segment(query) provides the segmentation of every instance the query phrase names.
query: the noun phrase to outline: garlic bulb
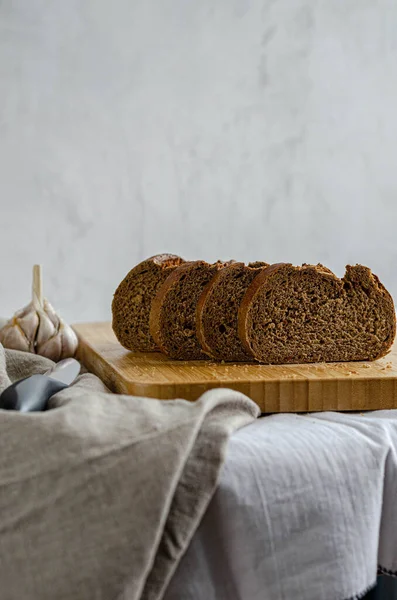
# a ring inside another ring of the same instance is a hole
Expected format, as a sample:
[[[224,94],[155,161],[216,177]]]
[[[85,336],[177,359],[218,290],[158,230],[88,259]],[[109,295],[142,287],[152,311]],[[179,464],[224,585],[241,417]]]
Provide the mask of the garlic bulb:
[[[73,356],[77,350],[78,342],[77,337],[72,328],[59,317],[49,302],[42,296],[41,267],[36,264],[33,271],[33,299],[27,306],[16,312],[12,318],[0,331],[0,341],[4,347],[35,353],[56,361]]]

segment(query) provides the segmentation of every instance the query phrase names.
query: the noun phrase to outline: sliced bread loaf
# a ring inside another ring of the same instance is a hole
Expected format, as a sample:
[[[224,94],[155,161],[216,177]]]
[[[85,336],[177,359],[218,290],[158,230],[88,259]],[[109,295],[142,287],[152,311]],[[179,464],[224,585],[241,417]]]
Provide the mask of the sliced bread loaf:
[[[220,270],[207,285],[198,302],[196,315],[197,325],[197,335],[203,349],[210,357],[220,360],[231,361],[243,361],[252,360],[252,355],[246,352],[238,335],[238,309],[248,287],[259,273],[266,267],[267,263],[255,262],[247,266],[243,263],[234,263]]]
[[[167,254],[162,254],[147,259],[136,266],[131,270],[120,284],[115,292],[112,304],[112,326],[118,340],[125,348],[135,351],[156,351],[156,345],[149,332],[149,317],[152,300],[157,290],[166,279],[171,272],[185,261],[178,256]]]
[[[385,356],[392,344],[396,333],[396,317],[392,298],[376,276],[366,266],[347,266],[345,275],[341,280],[322,265],[295,267],[289,264],[277,264],[264,269],[251,283],[240,306],[238,328],[240,338],[246,351],[257,360],[269,364],[372,360]]]
[[[219,262],[210,265],[204,261],[195,261],[183,265],[174,270],[158,291],[153,301],[150,316],[150,331],[153,338],[162,351],[172,358],[186,360],[194,360],[207,358],[202,349],[196,333],[196,308],[198,300],[205,287],[219,269],[223,267],[225,263]]]

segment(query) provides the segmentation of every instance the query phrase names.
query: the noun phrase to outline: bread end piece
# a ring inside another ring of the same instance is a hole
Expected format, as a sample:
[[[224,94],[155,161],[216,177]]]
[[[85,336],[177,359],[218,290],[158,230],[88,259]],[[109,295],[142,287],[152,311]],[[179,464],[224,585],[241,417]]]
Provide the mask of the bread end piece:
[[[184,262],[181,257],[171,254],[159,254],[146,259],[134,267],[121,282],[114,293],[112,304],[112,324],[113,330],[119,342],[128,350],[146,352],[158,350],[149,330],[149,316],[151,304],[156,291],[172,270]]]

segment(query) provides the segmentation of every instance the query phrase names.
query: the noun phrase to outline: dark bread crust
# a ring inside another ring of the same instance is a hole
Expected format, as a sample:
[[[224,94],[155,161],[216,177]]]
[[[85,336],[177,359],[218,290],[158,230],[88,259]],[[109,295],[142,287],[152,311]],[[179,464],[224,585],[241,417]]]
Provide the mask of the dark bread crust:
[[[158,288],[173,270],[185,261],[181,257],[170,254],[159,254],[151,257],[136,265],[126,276],[116,289],[112,303],[112,327],[119,342],[126,348],[133,351],[154,351],[158,349],[149,331],[149,315],[152,300]]]
[[[270,364],[367,360],[374,360],[383,356],[389,351],[396,334],[396,320],[393,300],[378,278],[366,267],[359,265],[346,267],[345,276],[340,280],[329,270],[321,265],[296,267],[284,263],[271,266],[260,273],[250,286],[240,306],[238,331],[243,346],[256,360]]]
[[[269,264],[262,262],[251,263],[247,266],[242,262],[232,264],[220,270],[207,285],[200,297],[197,305],[196,316],[197,335],[203,350],[209,356],[215,359],[235,362],[252,360],[252,356],[244,350],[238,335],[238,308],[245,293],[252,280]]]
[[[219,261],[213,264],[209,264],[204,261],[196,261],[183,264],[172,272],[159,289],[153,301],[149,321],[151,335],[162,352],[173,358],[184,360],[199,360],[207,358],[197,337],[195,314],[198,300],[203,290],[216,273],[220,269],[226,264]]]

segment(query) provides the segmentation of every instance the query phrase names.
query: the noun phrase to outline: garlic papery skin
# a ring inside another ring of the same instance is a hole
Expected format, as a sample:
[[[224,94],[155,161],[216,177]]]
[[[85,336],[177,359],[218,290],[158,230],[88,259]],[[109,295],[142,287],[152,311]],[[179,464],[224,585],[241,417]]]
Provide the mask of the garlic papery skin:
[[[40,322],[37,339],[36,353],[56,361],[66,358],[73,357],[78,347],[78,340],[76,335],[72,328],[68,325],[54,313],[58,322],[58,327],[53,335],[44,336],[44,332],[49,332],[48,322],[50,319],[48,312],[41,311],[39,314],[40,318]],[[47,302],[47,309],[53,310],[50,304]],[[40,330],[43,322],[43,331]]]
[[[39,318],[35,309],[34,308],[33,303],[31,303],[16,313],[13,318],[12,321],[18,325],[22,330],[28,340],[34,340],[36,336],[37,331],[39,324]]]
[[[0,331],[0,342],[7,348],[30,352],[34,352],[34,343],[39,325],[39,318],[37,313],[34,308],[32,302],[24,308],[18,311],[11,320],[6,323],[4,327]]]
[[[37,313],[39,320],[39,325],[37,330],[35,342],[38,354],[40,354],[40,347],[57,334],[57,329],[48,315],[45,310],[41,309],[37,311]]]
[[[62,342],[59,335],[55,335],[40,344],[37,348],[37,354],[58,362],[61,358],[65,358],[74,355],[62,356]]]
[[[60,336],[62,344],[62,358],[72,357],[76,353],[78,346],[78,339],[76,334],[72,328],[68,325],[60,318],[60,324],[58,334]]]
[[[20,350],[28,352],[33,352],[32,347],[31,340],[28,339],[19,325],[15,322],[9,322],[4,326],[0,332],[0,343],[2,343],[5,348]]]

